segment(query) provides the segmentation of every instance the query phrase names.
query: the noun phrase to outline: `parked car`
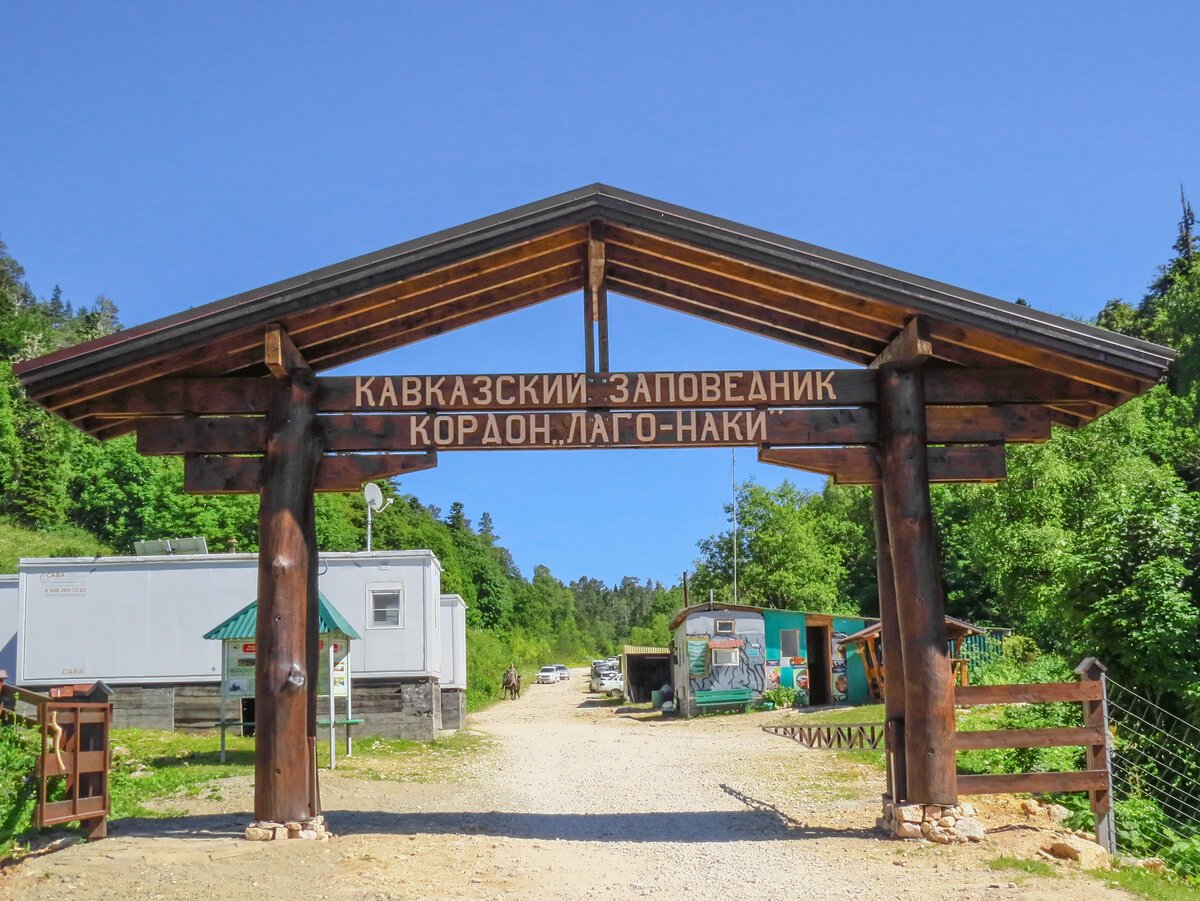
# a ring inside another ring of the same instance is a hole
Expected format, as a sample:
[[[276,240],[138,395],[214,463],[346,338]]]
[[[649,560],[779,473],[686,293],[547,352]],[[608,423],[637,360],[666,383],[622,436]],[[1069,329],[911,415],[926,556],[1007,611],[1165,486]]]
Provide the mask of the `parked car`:
[[[570,673],[567,667],[561,664],[557,664],[553,667],[558,671],[560,681],[568,681],[570,678]]]
[[[621,698],[624,694],[625,686],[623,673],[611,673],[600,680],[598,691],[608,695],[613,698]]]
[[[594,692],[598,692],[602,690],[600,686],[604,681],[619,677],[621,674],[615,670],[606,668],[592,674],[589,684],[590,691]]]
[[[559,681],[559,673],[555,666],[549,665],[541,668],[537,675],[536,682],[539,684],[551,684]]]

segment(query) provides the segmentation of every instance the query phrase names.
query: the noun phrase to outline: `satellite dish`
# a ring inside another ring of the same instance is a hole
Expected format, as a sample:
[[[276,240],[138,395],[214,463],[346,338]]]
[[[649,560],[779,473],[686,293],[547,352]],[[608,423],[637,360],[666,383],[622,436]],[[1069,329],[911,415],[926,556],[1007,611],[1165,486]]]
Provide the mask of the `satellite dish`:
[[[369,482],[364,485],[363,492],[365,500],[369,508],[375,511],[381,510],[383,506],[383,498],[382,493],[378,485],[372,482]]]
[[[393,498],[384,503],[382,492],[377,484],[368,481],[363,488],[363,493],[367,507],[366,548],[368,552],[372,550],[372,512],[379,512],[391,505]]]

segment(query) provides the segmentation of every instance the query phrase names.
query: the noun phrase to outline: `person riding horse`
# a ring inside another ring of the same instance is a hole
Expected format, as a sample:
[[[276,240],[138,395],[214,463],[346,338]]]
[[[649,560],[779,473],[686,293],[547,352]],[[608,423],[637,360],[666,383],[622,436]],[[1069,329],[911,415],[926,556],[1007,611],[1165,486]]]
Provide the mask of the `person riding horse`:
[[[521,683],[520,676],[516,668],[515,663],[510,665],[503,678],[503,687],[506,697],[514,700],[519,698]]]

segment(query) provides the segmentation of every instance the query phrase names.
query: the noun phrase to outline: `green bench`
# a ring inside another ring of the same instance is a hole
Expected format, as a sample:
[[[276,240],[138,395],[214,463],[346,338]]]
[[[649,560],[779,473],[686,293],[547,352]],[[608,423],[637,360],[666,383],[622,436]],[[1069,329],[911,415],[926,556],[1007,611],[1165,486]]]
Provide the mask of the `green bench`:
[[[715,690],[699,690],[694,693],[694,703],[699,707],[731,706],[735,705],[742,706],[744,710],[748,711],[753,699],[753,691],[747,687],[739,689]]]

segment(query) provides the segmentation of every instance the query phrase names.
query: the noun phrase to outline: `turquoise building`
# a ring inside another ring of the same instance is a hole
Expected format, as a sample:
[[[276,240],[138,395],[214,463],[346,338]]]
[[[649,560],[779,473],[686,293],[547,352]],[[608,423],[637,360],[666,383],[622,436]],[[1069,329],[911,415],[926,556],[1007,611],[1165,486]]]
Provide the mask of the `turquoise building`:
[[[843,639],[878,620],[861,617],[843,617],[788,610],[763,609],[765,632],[765,682],[768,688],[779,686],[804,691],[810,705],[843,704],[856,705],[874,702],[870,696],[861,646],[843,644]]]

